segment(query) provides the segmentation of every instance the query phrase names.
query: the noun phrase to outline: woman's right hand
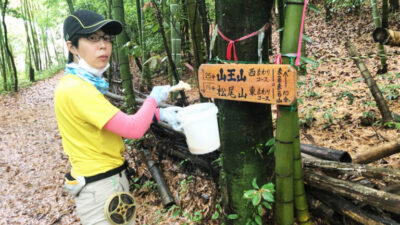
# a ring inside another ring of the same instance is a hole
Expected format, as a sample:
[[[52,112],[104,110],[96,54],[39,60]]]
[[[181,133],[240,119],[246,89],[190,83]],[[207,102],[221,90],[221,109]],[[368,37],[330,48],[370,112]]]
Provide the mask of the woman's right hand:
[[[170,85],[166,85],[164,86],[157,86],[153,87],[153,88],[150,94],[151,97],[154,97],[158,105],[163,101],[164,101],[168,98],[170,87]]]

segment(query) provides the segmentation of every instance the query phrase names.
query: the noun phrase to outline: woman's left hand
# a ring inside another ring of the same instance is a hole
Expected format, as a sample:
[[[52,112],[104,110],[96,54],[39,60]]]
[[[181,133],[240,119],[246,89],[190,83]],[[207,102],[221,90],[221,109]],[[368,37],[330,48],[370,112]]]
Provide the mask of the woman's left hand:
[[[160,108],[160,120],[165,122],[172,126],[173,129],[177,131],[182,131],[182,129],[180,127],[179,120],[178,122],[177,114],[183,109],[180,107],[168,107],[166,108]]]

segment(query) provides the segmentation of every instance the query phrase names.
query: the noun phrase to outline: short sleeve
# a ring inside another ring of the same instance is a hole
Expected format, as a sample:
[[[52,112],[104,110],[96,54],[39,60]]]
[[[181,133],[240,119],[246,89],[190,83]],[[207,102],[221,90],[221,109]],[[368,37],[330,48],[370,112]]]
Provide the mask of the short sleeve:
[[[101,130],[104,126],[120,109],[114,106],[94,87],[89,86],[89,87],[85,85],[85,87],[82,87],[82,90],[78,90],[70,94],[70,98],[71,104],[75,109],[76,116],[82,120],[86,122],[91,124]]]

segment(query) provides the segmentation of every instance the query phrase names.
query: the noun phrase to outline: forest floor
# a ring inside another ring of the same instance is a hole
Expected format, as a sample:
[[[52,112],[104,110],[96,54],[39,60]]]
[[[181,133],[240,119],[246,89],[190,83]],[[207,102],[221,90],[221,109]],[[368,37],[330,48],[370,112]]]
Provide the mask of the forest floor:
[[[76,214],[73,198],[62,191],[64,175],[70,168],[67,157],[63,152],[54,112],[53,101],[54,89],[62,75],[62,71],[51,78],[36,83],[32,86],[13,94],[0,95],[0,224],[80,224]],[[331,148],[348,151],[351,155],[377,145],[400,138],[399,129],[386,129],[381,126],[361,126],[360,118],[367,112],[374,113],[379,120],[380,114],[373,99],[356,66],[350,61],[342,61],[321,64],[313,70],[309,65],[307,75],[299,77],[299,97],[303,100],[298,109],[303,125],[301,131],[301,142]],[[219,219],[213,220],[212,215],[218,210],[216,206],[219,198],[214,182],[206,176],[195,176],[183,173],[179,162],[175,162],[164,158],[160,163],[169,186],[178,206],[168,211],[162,210],[162,205],[152,183],[148,181],[146,186],[134,192],[137,204],[137,224],[191,224],[201,220],[200,224],[219,224]],[[357,47],[361,55],[377,52],[377,46],[373,41],[371,35],[374,28],[370,6],[364,6],[359,15],[342,11],[335,12],[333,22],[325,23],[324,13],[307,12],[306,33],[314,42],[307,45],[307,55],[323,58],[348,57],[344,45],[350,39]],[[399,68],[400,56],[388,57],[389,70],[387,74],[375,75],[380,63],[378,59],[365,59],[367,66],[382,89],[392,112],[400,114],[400,99],[398,90],[400,82]],[[400,153],[372,163],[378,166],[399,168]],[[137,168],[139,175],[149,173],[144,164],[135,159],[130,162]],[[399,15],[392,15],[390,27],[398,30]],[[387,52],[394,52],[397,47],[386,47]],[[191,100],[197,98],[195,89],[190,95]],[[273,43],[277,44],[277,33],[273,33]],[[276,118],[276,106],[272,112]]]

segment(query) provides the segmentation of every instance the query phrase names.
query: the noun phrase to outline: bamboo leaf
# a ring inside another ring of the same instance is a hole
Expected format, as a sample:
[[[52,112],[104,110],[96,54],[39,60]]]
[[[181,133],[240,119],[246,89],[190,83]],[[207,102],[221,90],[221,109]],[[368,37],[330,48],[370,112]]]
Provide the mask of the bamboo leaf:
[[[219,218],[219,212],[216,212],[212,215],[212,219],[215,220]]]
[[[260,216],[258,215],[256,215],[255,218],[255,220],[258,225],[262,225],[262,220]]]
[[[260,204],[261,200],[260,194],[259,196],[258,194],[254,196],[252,200],[253,207],[254,206],[256,206]]]
[[[248,190],[250,191],[246,191],[243,196],[244,196],[245,199],[251,199],[255,196],[256,192],[255,190]]]
[[[254,178],[252,182],[252,186],[257,189],[259,189],[259,186],[257,185],[256,178]]]
[[[266,146],[270,146],[275,145],[275,138],[271,138],[271,140],[270,138],[266,144]]]
[[[273,197],[272,193],[266,190],[265,189],[262,193],[262,195],[263,199],[269,202],[273,202],[274,201],[274,197]]]
[[[263,204],[267,209],[272,209],[271,205],[267,202],[263,201],[262,205]]]
[[[306,63],[309,64],[313,64],[317,63],[317,62],[309,58],[301,56],[301,60]]]
[[[229,218],[227,219],[234,220],[239,218],[237,214],[230,214],[226,217]]]
[[[271,190],[269,191],[274,192],[274,184],[270,182],[270,183],[265,184],[261,187],[264,189]]]

